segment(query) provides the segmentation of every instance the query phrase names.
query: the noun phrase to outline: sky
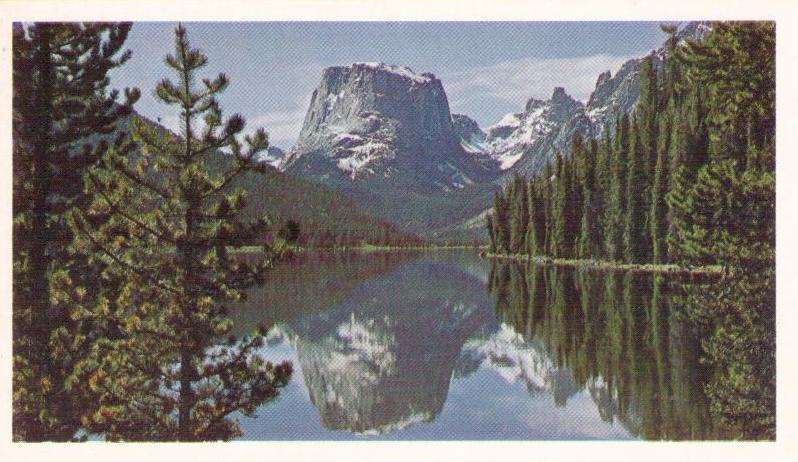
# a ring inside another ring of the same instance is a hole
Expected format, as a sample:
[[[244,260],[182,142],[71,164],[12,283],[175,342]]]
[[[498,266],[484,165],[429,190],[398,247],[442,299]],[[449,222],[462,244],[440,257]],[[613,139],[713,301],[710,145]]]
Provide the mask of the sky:
[[[626,60],[642,56],[659,47],[666,37],[656,22],[246,22],[223,23],[185,23],[191,45],[201,49],[208,57],[208,65],[199,72],[199,77],[214,78],[220,71],[227,74],[231,84],[218,100],[225,114],[239,113],[247,119],[247,131],[263,126],[269,133],[272,145],[287,149],[296,141],[313,91],[319,83],[324,67],[362,62],[380,62],[409,67],[418,73],[431,72],[442,80],[452,112],[466,114],[485,127],[495,124],[504,114],[521,111],[529,98],[548,99],[557,85],[575,98],[586,102],[600,73],[609,69],[614,74]],[[131,60],[111,73],[111,88],[139,87],[143,96],[135,107],[140,113],[173,129],[177,128],[177,110],[154,100],[153,91],[158,81],[166,77],[176,80],[164,63],[165,54],[174,52],[174,23],[148,22],[134,24],[126,44],[133,54]]]

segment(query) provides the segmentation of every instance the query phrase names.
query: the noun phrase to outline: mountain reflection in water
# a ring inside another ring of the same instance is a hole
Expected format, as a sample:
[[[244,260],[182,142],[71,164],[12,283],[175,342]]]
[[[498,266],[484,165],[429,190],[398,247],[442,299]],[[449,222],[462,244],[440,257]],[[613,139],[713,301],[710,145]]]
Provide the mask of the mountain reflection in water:
[[[678,319],[673,285],[652,276],[539,267],[515,262],[488,262],[467,251],[440,251],[423,253],[309,254],[274,269],[266,285],[252,292],[247,303],[235,308],[233,317],[241,334],[265,318],[274,323],[262,353],[269,359],[290,359],[296,368],[292,381],[277,401],[260,408],[255,419],[241,417],[246,439],[698,439],[723,437],[714,431],[701,385],[706,372],[698,363],[699,336]]]

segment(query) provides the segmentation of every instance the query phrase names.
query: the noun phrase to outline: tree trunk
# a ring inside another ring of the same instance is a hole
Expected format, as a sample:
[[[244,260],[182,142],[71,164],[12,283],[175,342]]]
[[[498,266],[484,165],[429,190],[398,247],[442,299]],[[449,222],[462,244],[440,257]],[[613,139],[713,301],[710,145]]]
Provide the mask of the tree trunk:
[[[178,437],[179,441],[189,441],[193,440],[190,423],[191,411],[193,404],[192,376],[191,369],[192,365],[191,360],[191,353],[185,350],[181,352],[181,361],[180,380],[181,382],[179,404]]]
[[[33,79],[36,79],[37,94],[34,98],[32,112],[34,116],[32,126],[36,133],[32,146],[33,160],[31,234],[28,238],[29,278],[31,294],[30,303],[30,356],[35,377],[43,378],[49,376],[51,372],[49,338],[51,328],[49,320],[49,298],[48,265],[46,249],[51,238],[48,231],[47,218],[50,175],[48,165],[50,149],[52,125],[52,101],[53,69],[50,52],[51,31],[49,25],[38,25]],[[36,418],[34,422],[30,422],[29,433],[26,439],[33,441],[40,441],[47,438],[47,433],[43,424]],[[50,392],[42,390],[42,409],[50,409]]]

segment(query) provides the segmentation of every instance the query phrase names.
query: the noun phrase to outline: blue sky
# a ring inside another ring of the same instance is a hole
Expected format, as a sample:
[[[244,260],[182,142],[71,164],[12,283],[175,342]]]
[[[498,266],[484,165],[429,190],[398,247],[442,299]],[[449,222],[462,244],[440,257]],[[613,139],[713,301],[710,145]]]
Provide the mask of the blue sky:
[[[443,81],[452,111],[467,114],[485,127],[495,123],[506,113],[520,111],[529,97],[549,98],[555,86],[563,86],[573,97],[585,101],[594,87],[598,73],[607,70],[616,71],[627,59],[641,56],[658,47],[665,37],[656,22],[320,22],[186,23],[190,42],[208,55],[209,62],[201,76],[212,77],[224,70],[232,83],[219,100],[226,114],[239,113],[247,117],[249,130],[262,125],[269,132],[273,145],[288,149],[297,137],[310,97],[325,67],[363,61],[377,61],[410,67],[417,72],[432,72]],[[175,23],[135,23],[126,44],[134,53],[129,63],[111,73],[111,85],[117,89],[136,85],[144,93],[136,108],[151,119],[159,118],[170,128],[176,127],[176,110],[156,102],[151,93],[155,85],[164,76],[172,77],[163,62],[164,55],[173,51],[173,32]]]

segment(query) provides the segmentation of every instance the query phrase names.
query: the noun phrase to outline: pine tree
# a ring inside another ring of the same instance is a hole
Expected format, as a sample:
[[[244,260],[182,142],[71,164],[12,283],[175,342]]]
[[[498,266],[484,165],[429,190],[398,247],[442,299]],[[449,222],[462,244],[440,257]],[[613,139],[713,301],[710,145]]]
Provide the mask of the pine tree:
[[[570,172],[566,170],[567,161],[566,163],[561,154],[558,153],[556,159],[555,175],[552,188],[551,205],[552,220],[549,245],[550,244],[549,252],[552,257],[559,258],[564,258],[567,254],[567,232],[566,228],[567,212],[567,204],[569,189],[568,185],[570,178]]]
[[[577,257],[577,252],[579,241],[579,232],[581,224],[583,201],[583,188],[582,183],[584,158],[586,155],[583,143],[582,134],[576,130],[572,136],[571,149],[571,156],[566,162],[568,177],[566,196],[566,237],[567,255],[572,258]]]
[[[37,23],[24,26],[15,22],[13,29],[13,231],[14,288],[13,292],[14,334],[14,437],[30,441],[71,439],[79,427],[81,412],[92,405],[94,400],[79,380],[73,380],[76,365],[89,348],[92,338],[84,329],[96,327],[82,325],[73,318],[76,299],[87,304],[98,282],[93,276],[96,272],[72,246],[73,235],[67,224],[68,216],[92,198],[83,188],[82,176],[110,143],[123,151],[127,145],[124,132],[116,128],[117,122],[128,114],[139,95],[137,90],[125,90],[126,100],[120,104],[118,91],[108,91],[108,72],[130,58],[130,51],[121,52],[131,24]],[[92,332],[95,337],[104,333]]]
[[[659,138],[657,148],[657,157],[651,193],[649,219],[649,228],[652,251],[652,260],[656,263],[668,262],[667,250],[668,208],[665,198],[670,184],[669,171],[670,160],[667,155],[671,152],[670,142],[672,133],[671,126],[671,118],[675,108],[675,103],[671,101],[666,112],[661,116]]]
[[[719,264],[725,268],[720,280],[710,285],[699,285],[688,291],[687,315],[710,334],[704,341],[704,360],[716,370],[704,390],[710,398],[712,412],[741,436],[748,438],[775,438],[775,174],[773,170],[775,126],[774,68],[775,52],[775,28],[773,23],[735,23],[712,23],[712,31],[702,43],[690,43],[677,55],[685,69],[684,87],[690,89],[683,104],[678,139],[673,139],[676,151],[672,188],[667,197],[672,217],[669,240],[672,257],[684,265]]]
[[[613,150],[612,175],[604,227],[606,253],[608,258],[613,261],[621,261],[624,257],[624,243],[623,239],[624,225],[624,218],[626,214],[626,206],[627,178],[626,174],[629,154],[629,116],[625,114],[616,122],[616,132],[614,137]]]
[[[488,233],[489,239],[489,249],[490,253],[495,254],[497,253],[497,235],[494,218],[493,214],[489,213],[486,216],[486,228]]]
[[[533,256],[541,254],[545,254],[546,230],[547,227],[545,209],[545,198],[539,181],[531,180],[528,187],[529,201],[529,212],[530,222],[528,228],[528,235],[527,242],[529,255]]]
[[[504,191],[497,191],[494,195],[494,223],[496,231],[496,240],[498,249],[501,253],[510,254],[510,212],[508,200],[504,195]]]
[[[510,249],[511,253],[526,253],[527,248],[526,243],[527,228],[529,221],[529,215],[528,194],[526,184],[526,180],[520,176],[517,172],[514,172],[513,178],[509,190],[509,194],[511,203],[510,210]]]
[[[652,176],[655,167],[657,155],[658,131],[658,122],[661,109],[659,105],[660,100],[658,84],[657,71],[654,65],[652,56],[647,56],[641,64],[640,72],[639,95],[635,111],[637,122],[637,127],[639,142],[639,146],[644,158],[644,172],[646,176],[646,193],[649,193]]]
[[[132,136],[139,149],[135,156],[112,148],[86,180],[98,192],[90,209],[73,220],[94,260],[107,264],[105,277],[121,286],[117,296],[87,316],[114,319],[121,333],[100,346],[110,352],[97,360],[90,381],[102,396],[99,410],[85,425],[110,439],[147,440],[226,440],[240,434],[238,424],[228,417],[237,411],[249,416],[261,404],[274,398],[291,377],[291,363],[271,364],[253,352],[262,344],[262,330],[257,334],[219,344],[232,327],[225,304],[245,298],[245,289],[262,280],[262,274],[273,258],[271,251],[254,264],[230,256],[227,250],[249,243],[266,232],[266,220],[242,221],[246,192],[232,186],[244,172],[264,172],[254,156],[268,147],[267,134],[261,129],[244,137],[245,146],[237,140],[246,123],[238,114],[224,120],[216,98],[228,85],[227,77],[221,73],[214,79],[198,80],[197,73],[208,60],[199,50],[190,47],[184,27],[175,29],[175,54],[165,57],[179,81],[161,80],[154,91],[159,100],[179,109],[182,133],[178,137],[136,118],[132,123]]]
[[[601,213],[601,209],[598,203],[598,191],[596,177],[596,161],[599,156],[598,143],[596,140],[591,140],[589,155],[585,156],[584,168],[583,191],[583,198],[584,204],[582,209],[581,226],[579,237],[578,257],[583,259],[600,257],[598,250],[600,245],[599,226],[599,218]]]
[[[689,211],[692,206],[689,202],[688,194],[694,183],[697,173],[709,160],[709,136],[706,121],[706,112],[702,100],[702,91],[700,86],[693,86],[685,97],[678,114],[678,120],[674,121],[672,130],[671,151],[670,187],[665,199],[668,205],[668,256],[680,258],[678,235],[690,220]]]
[[[595,221],[596,238],[597,246],[595,250],[597,258],[606,259],[606,225],[610,195],[612,188],[612,145],[609,126],[605,126],[602,134],[595,166],[595,178],[596,188],[594,196],[594,202],[595,212],[592,217]]]
[[[635,263],[643,263],[648,261],[648,236],[646,224],[646,202],[644,196],[646,177],[645,171],[646,159],[645,147],[640,140],[639,126],[635,121],[631,129],[629,155],[627,171],[627,185],[626,194],[627,202],[624,229],[624,256],[626,262]]]
[[[771,111],[775,104],[775,22],[717,22],[712,25],[713,31],[702,41],[689,41],[679,56],[685,67],[690,84],[706,89],[708,111],[705,118],[711,130],[710,149],[713,159],[736,159],[740,169],[746,165],[750,145],[761,149],[770,145],[775,128],[775,113]]]
[[[554,210],[553,206],[554,184],[554,171],[550,160],[544,168],[544,173],[542,193],[544,205],[543,204],[545,219],[545,238],[543,242],[542,252],[552,256],[552,240],[554,232]]]

